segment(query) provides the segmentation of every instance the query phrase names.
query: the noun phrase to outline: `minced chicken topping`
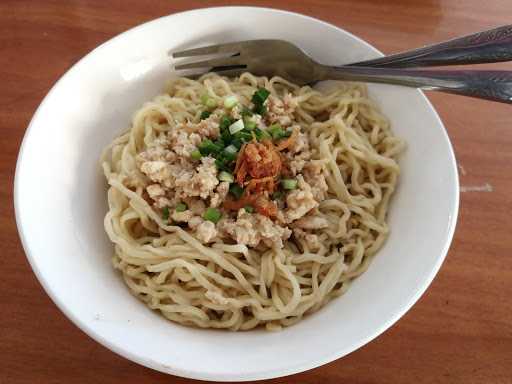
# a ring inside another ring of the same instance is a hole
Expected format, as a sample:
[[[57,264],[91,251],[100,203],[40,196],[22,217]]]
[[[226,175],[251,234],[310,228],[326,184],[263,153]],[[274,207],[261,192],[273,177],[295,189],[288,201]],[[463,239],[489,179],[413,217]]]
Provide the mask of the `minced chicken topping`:
[[[320,246],[315,230],[329,226],[325,219],[317,215],[319,203],[326,198],[327,188],[323,163],[315,159],[308,137],[301,129],[294,116],[297,104],[290,93],[281,98],[270,94],[265,88],[259,88],[253,96],[251,105],[243,106],[234,95],[226,97],[221,105],[207,95],[202,99],[205,108],[198,121],[181,124],[162,134],[136,157],[137,167],[147,178],[145,198],[167,223],[187,228],[200,241],[206,245],[219,239],[253,247],[283,247],[283,242],[293,236],[305,240],[312,251]]]

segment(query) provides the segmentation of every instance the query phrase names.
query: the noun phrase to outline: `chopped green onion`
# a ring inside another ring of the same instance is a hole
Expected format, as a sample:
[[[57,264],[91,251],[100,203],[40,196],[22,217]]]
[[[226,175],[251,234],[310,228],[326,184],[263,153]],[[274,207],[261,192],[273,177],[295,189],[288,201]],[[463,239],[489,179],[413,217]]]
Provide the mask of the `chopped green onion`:
[[[169,208],[170,207],[164,207],[162,211],[162,216],[163,220],[166,220],[166,222],[169,218],[169,213],[170,215]]]
[[[228,153],[235,154],[239,151],[238,150],[237,147],[232,144],[224,148],[224,151]]]
[[[252,98],[252,102],[256,105],[262,105],[266,100],[270,93],[267,89],[263,88],[260,88],[253,94]]]
[[[261,115],[261,116],[265,115],[267,111],[266,107],[264,103],[269,95],[270,93],[269,91],[264,88],[260,88],[253,94],[252,99],[251,99],[254,105],[254,107],[253,112]]]
[[[238,98],[236,96],[232,95],[227,97],[224,100],[224,107],[228,109],[230,109],[234,107],[238,102]]]
[[[236,199],[240,199],[244,191],[242,187],[239,186],[241,185],[235,184],[231,184],[229,188],[229,191]]]
[[[277,123],[275,123],[273,124],[268,127],[268,130],[272,135],[273,131],[277,130],[281,130],[282,129],[280,125]]]
[[[222,147],[214,143],[210,140],[206,139],[199,144],[198,148],[200,152],[203,156],[205,156],[209,154],[216,153],[220,152],[222,149]]]
[[[201,112],[200,116],[200,120],[203,120],[208,118],[211,114],[212,113],[208,111],[204,111],[202,112]]]
[[[194,160],[200,160],[202,157],[202,155],[200,151],[199,150],[195,150],[191,152],[190,157]]]
[[[218,138],[218,139],[214,141],[214,144],[220,148],[221,149],[225,147],[225,144],[223,139],[222,138]]]
[[[262,116],[263,116],[267,113],[267,109],[265,105],[261,104],[258,104],[254,107],[253,111],[258,114]]]
[[[236,160],[237,156],[237,154],[235,153],[227,152],[223,152],[221,157],[225,159],[228,163],[233,161]]]
[[[211,97],[207,94],[203,94],[201,97],[201,101],[203,105],[207,107],[208,109],[212,109],[216,107],[217,105],[217,101],[213,98]]]
[[[244,207],[245,211],[248,213],[252,213],[254,212],[254,208],[252,206],[248,205]]]
[[[184,203],[181,202],[177,204],[175,210],[177,212],[182,212],[186,211],[188,207],[186,207],[188,206]]]
[[[271,136],[267,131],[257,128],[254,130],[256,138],[258,140],[270,139],[271,137]]]
[[[205,105],[210,98],[208,94],[206,93],[202,95],[201,96],[201,103]]]
[[[244,120],[244,125],[247,130],[253,130],[255,129],[257,125],[256,122],[255,122],[251,120],[246,120],[245,122]]]
[[[241,113],[242,117],[249,117],[253,116],[253,113],[248,107],[244,106],[243,105]]]
[[[240,119],[238,120],[229,126],[229,132],[232,134],[234,134],[244,129],[244,124],[242,119]]]
[[[252,140],[252,136],[251,132],[243,130],[234,134],[235,139],[237,139],[243,142],[247,142]]]
[[[273,200],[277,200],[282,198],[283,196],[283,192],[279,191],[277,191],[273,193],[271,197],[272,197]]]
[[[286,133],[284,129],[278,124],[272,124],[268,129],[269,133],[272,135],[273,139],[280,139],[286,137]]]
[[[224,142],[229,143],[232,141],[232,137],[230,133],[229,134],[229,129],[224,129],[226,130],[221,130],[221,135],[220,137]]]
[[[230,183],[234,181],[234,178],[232,174],[228,172],[224,171],[223,171],[219,173],[218,178],[221,181],[231,182]]]
[[[244,142],[240,139],[235,137],[231,142],[231,146],[232,145],[238,150],[240,150],[241,147],[243,143]]]
[[[220,129],[223,130],[228,129],[230,125],[235,121],[230,118],[230,117],[225,115],[221,117],[219,125]]]
[[[222,215],[220,211],[219,210],[215,208],[209,207],[205,212],[203,215],[203,219],[210,221],[214,223],[217,223],[220,219]]]
[[[234,154],[226,152],[221,152],[223,153],[218,154],[215,160],[215,164],[218,170],[221,171],[232,172],[234,164],[233,163],[237,156]]]
[[[212,109],[216,107],[217,107],[217,101],[215,99],[211,98],[210,98],[206,101],[205,105],[207,108]]]
[[[297,184],[298,184],[297,180],[293,179],[285,179],[281,180],[282,187],[287,190],[292,190],[297,188]]]
[[[220,157],[220,158],[215,159],[215,164],[218,170],[220,171],[225,170],[225,171],[229,171],[231,170],[228,165],[228,160]]]

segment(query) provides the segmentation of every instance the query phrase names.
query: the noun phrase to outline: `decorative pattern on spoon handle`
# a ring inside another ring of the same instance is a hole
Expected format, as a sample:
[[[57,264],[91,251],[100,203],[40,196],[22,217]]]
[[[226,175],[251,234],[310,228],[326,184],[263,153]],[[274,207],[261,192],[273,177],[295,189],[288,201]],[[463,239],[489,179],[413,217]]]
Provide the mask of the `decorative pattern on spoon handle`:
[[[466,80],[461,88],[457,88],[453,90],[446,90],[448,92],[496,101],[508,103],[512,103],[512,72],[502,71],[467,71]]]
[[[507,25],[493,29],[480,32],[448,41],[377,59],[351,64],[353,66],[399,68],[427,66],[455,65],[500,62],[512,60],[512,25]]]
[[[512,71],[494,70],[441,70],[419,69],[381,68],[344,66],[346,67],[326,67],[325,79],[330,79],[384,83],[420,88],[426,90],[435,90],[491,100],[506,103],[512,104]]]

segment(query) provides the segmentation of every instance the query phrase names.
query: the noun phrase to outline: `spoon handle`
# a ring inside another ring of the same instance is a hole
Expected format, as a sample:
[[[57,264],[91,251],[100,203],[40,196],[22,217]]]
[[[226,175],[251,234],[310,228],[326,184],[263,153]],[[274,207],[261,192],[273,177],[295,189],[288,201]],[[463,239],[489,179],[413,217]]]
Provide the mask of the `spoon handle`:
[[[393,84],[429,90],[434,90],[512,104],[512,71],[488,70],[436,70],[359,67],[348,66],[336,67],[324,66],[323,80],[329,79]]]
[[[400,53],[376,59],[350,64],[351,66],[374,67],[404,68],[408,67],[458,65],[501,62],[512,60],[512,25],[506,25],[493,29],[484,31],[439,43]]]

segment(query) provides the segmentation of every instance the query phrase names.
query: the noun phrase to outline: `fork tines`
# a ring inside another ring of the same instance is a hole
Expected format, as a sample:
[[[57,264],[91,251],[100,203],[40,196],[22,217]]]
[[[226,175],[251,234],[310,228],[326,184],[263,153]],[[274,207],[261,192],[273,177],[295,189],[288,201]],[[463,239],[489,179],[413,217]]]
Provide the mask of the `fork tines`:
[[[204,73],[215,72],[225,76],[235,76],[241,74],[247,67],[244,63],[241,54],[242,47],[247,42],[231,42],[233,43],[228,43],[202,47],[184,50],[172,53],[172,58],[184,58],[198,56],[221,54],[229,54],[229,56],[225,56],[213,58],[206,60],[174,65],[174,70],[183,70],[201,68],[210,68]]]

